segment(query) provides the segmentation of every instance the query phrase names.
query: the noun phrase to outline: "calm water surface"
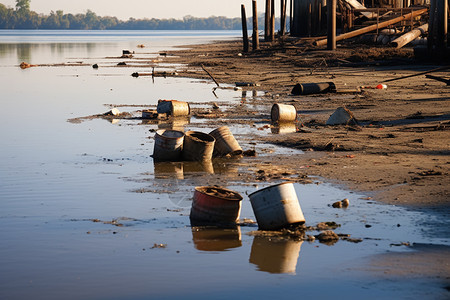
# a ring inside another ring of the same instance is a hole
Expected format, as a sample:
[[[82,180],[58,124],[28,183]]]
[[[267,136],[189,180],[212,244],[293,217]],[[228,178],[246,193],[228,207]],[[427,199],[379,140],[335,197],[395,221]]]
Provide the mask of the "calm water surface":
[[[153,134],[149,130],[158,128],[157,124],[143,125],[141,120],[119,120],[113,123],[100,119],[74,124],[66,120],[106,112],[111,104],[156,105],[158,98],[197,102],[217,101],[238,102],[242,93],[231,90],[217,90],[219,100],[211,93],[212,83],[182,78],[132,78],[130,73],[149,70],[136,63],[130,68],[115,68],[123,49],[135,50],[137,58],[158,58],[158,52],[168,50],[175,46],[237,37],[239,32],[100,32],[0,31],[0,80],[1,84],[0,157],[0,299],[198,299],[263,298],[285,299],[300,298],[333,298],[337,295],[350,299],[364,299],[427,297],[430,287],[426,283],[406,280],[388,281],[365,272],[363,267],[370,256],[391,251],[408,251],[403,247],[390,247],[392,243],[410,242],[419,243],[449,244],[447,237],[431,234],[421,225],[432,220],[433,216],[396,207],[376,204],[360,198],[366,197],[327,185],[295,185],[309,226],[324,221],[335,221],[342,225],[337,231],[366,239],[358,244],[341,241],[333,246],[295,241],[273,241],[247,235],[256,227],[242,227],[235,231],[192,231],[189,220],[190,199],[195,185],[204,184],[203,179],[185,165],[167,174],[154,165],[150,155],[153,151]],[[84,63],[88,66],[46,66],[22,70],[17,66],[23,61],[33,64]],[[227,172],[245,172],[243,164],[231,164],[222,169],[214,164],[215,173],[226,179]],[[244,146],[249,149],[251,140],[245,135],[251,130],[243,125],[231,127]],[[247,196],[258,187],[230,181],[227,186]],[[348,197],[352,205],[346,210],[336,210],[326,205]],[[244,196],[241,218],[254,218],[249,199]],[[201,129],[201,120],[192,120],[185,129]],[[116,219],[125,226],[119,227],[91,220],[109,221]],[[139,108],[125,106],[120,110],[134,112]],[[292,151],[274,147],[274,154]],[[97,62],[101,67],[95,71],[91,65]],[[146,48],[137,48],[137,44],[144,44]],[[144,188],[146,193],[135,193]],[[162,249],[154,244],[165,244]]]

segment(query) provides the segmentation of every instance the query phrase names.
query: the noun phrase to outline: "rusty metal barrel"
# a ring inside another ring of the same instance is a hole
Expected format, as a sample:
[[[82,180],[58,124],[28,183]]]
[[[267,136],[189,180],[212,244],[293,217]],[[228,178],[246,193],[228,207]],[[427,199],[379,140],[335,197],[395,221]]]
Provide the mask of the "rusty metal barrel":
[[[204,186],[200,187],[196,187],[194,194],[190,215],[191,225],[205,225],[228,226],[236,225],[240,215],[242,196],[237,192],[224,188],[213,186]]]
[[[250,201],[260,230],[274,230],[286,227],[290,225],[305,223],[305,219],[300,206],[294,186],[292,182],[285,182],[283,183],[267,187],[257,191],[249,195]]]
[[[216,141],[215,144],[213,153],[213,157],[230,155],[233,156],[240,155],[243,153],[242,149],[237,141],[234,137],[228,126],[223,126],[216,129],[209,133],[210,135],[214,137]]]
[[[336,87],[334,83],[332,82],[324,82],[322,83],[306,83],[300,84],[300,83],[295,85],[291,93],[294,95],[304,95],[317,94],[330,92],[334,92],[336,91]]]
[[[183,150],[182,156],[184,161],[207,161],[212,159],[214,149],[215,139],[210,135],[202,132],[192,131],[185,132]]]
[[[159,100],[158,103],[157,108],[157,112],[160,114],[165,114],[170,115],[175,117],[184,116],[188,116],[190,113],[190,107],[188,103],[186,102],[175,100]]]
[[[181,160],[184,140],[184,133],[180,131],[170,130],[157,130],[155,136],[154,150],[153,157],[155,161],[177,161]]]
[[[297,118],[297,111],[295,107],[296,106],[291,105],[281,104],[277,103],[272,106],[271,113],[271,118],[272,122],[292,122],[296,120]]]

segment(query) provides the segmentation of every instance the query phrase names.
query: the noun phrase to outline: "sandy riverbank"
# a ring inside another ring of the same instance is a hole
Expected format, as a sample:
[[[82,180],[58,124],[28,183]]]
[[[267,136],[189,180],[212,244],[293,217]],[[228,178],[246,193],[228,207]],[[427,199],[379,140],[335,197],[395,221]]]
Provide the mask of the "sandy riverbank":
[[[220,84],[233,84],[237,82],[250,82],[259,85],[243,89],[265,91],[264,97],[255,104],[266,108],[258,112],[246,110],[243,105],[222,110],[222,115],[232,122],[247,122],[256,126],[270,119],[270,109],[273,103],[289,103],[295,106],[301,117],[296,134],[268,135],[260,139],[257,143],[272,143],[307,151],[305,155],[272,158],[271,164],[287,171],[311,176],[316,175],[371,195],[376,200],[392,204],[426,207],[438,207],[446,212],[450,202],[449,192],[450,90],[444,83],[429,79],[424,75],[386,83],[388,88],[383,90],[373,89],[364,89],[359,93],[333,93],[305,96],[292,96],[291,91],[295,83],[324,82],[333,81],[338,89],[355,89],[361,86],[375,86],[385,80],[413,74],[433,69],[440,66],[416,62],[412,57],[412,50],[397,50],[364,46],[340,48],[335,52],[321,51],[311,51],[307,44],[291,43],[269,45],[264,43],[261,50],[246,54],[241,54],[241,42],[230,41],[204,45],[196,45],[187,50],[168,52],[164,62],[188,64],[186,69],[179,75],[211,80],[201,66],[205,67]],[[325,126],[326,119],[341,105],[351,110],[359,122],[359,126]],[[432,73],[437,76],[449,77],[447,71]]]

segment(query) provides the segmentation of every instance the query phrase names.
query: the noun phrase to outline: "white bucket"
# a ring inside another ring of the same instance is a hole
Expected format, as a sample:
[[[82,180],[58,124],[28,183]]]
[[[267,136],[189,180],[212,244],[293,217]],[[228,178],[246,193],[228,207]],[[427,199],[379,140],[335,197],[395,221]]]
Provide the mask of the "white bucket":
[[[268,187],[257,191],[249,195],[250,201],[260,230],[274,230],[289,226],[290,225],[304,223],[305,219],[300,206],[294,186],[292,182],[286,182]]]

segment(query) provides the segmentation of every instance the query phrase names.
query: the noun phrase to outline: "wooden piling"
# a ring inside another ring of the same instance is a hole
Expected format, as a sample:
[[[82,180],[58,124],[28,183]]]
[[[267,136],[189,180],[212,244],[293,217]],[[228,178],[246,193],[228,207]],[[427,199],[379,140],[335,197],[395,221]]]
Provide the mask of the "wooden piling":
[[[281,5],[280,8],[280,36],[284,36],[286,33],[286,1],[288,0],[280,0]]]
[[[330,50],[336,50],[336,11],[337,1],[335,0],[327,0],[327,49]]]
[[[253,0],[252,4],[253,20],[253,25],[252,44],[252,49],[255,50],[259,49],[259,41],[258,22],[257,5],[257,1],[255,0]]]
[[[247,26],[246,13],[245,9],[245,5],[242,4],[241,7],[242,28],[243,34],[243,52],[246,53],[249,51],[249,42]]]
[[[428,33],[427,44],[428,52],[431,53],[434,45],[434,40],[435,34],[434,36],[435,31],[435,27],[436,21],[435,23],[436,11],[436,0],[431,0],[430,4],[429,21],[429,26]]]
[[[273,41],[275,36],[275,4],[275,0],[271,0],[271,4],[270,23],[270,41]]]
[[[271,0],[266,0],[265,17],[265,40],[266,42],[270,40],[270,16],[271,12],[270,8]]]

